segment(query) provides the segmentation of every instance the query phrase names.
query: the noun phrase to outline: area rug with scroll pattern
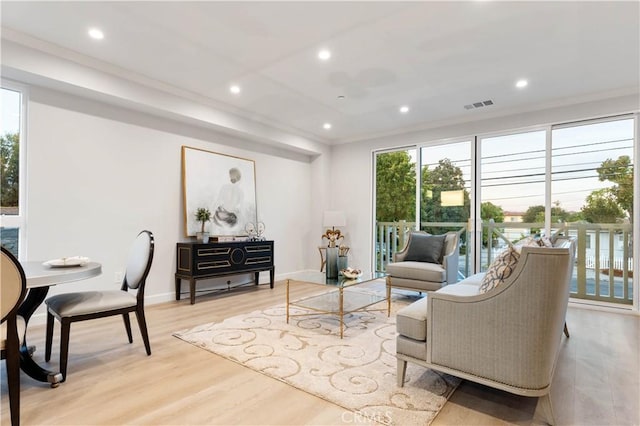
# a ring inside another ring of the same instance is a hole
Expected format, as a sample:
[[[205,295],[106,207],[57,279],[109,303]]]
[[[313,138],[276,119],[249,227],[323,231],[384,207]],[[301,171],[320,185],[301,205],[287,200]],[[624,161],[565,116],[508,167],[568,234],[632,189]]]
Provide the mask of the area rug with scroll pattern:
[[[386,312],[376,311],[353,313],[345,316],[344,338],[340,340],[338,317],[326,315],[294,316],[286,324],[286,307],[282,305],[229,318],[219,323],[210,323],[174,333],[180,339],[352,411],[361,419],[367,419],[386,425],[430,424],[461,381],[457,378],[409,363],[407,370],[407,381],[404,387],[397,387],[396,379],[395,341],[396,337],[395,314],[387,317]],[[290,314],[307,314],[311,312],[291,307]],[[406,304],[393,302],[393,311]]]

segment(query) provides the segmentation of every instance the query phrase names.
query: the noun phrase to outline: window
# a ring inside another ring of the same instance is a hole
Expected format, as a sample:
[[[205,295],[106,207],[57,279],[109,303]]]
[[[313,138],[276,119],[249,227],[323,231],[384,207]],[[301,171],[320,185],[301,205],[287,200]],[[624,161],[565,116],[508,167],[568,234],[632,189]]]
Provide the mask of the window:
[[[391,187],[390,205],[397,207],[402,200],[406,216],[401,218],[388,217],[383,224],[391,229],[406,229],[414,202],[419,229],[438,234],[448,231],[459,231],[461,238],[459,271],[465,276],[485,269],[504,247],[527,236],[549,236],[562,235],[574,237],[577,243],[577,260],[571,281],[571,296],[576,298],[632,305],[635,289],[633,263],[637,257],[638,241],[632,233],[638,214],[634,210],[634,199],[638,193],[634,178],[634,167],[638,164],[637,115],[618,116],[545,126],[525,131],[478,135],[464,141],[432,141],[418,146],[417,157],[408,152],[402,153],[402,169],[393,164],[378,168],[378,184],[381,171],[403,170],[408,175],[416,158],[415,179],[387,179]],[[385,256],[388,260],[402,244],[386,246]],[[381,240],[387,233],[377,233],[376,248]],[[389,153],[377,153],[379,160]],[[377,202],[378,214],[382,205]]]
[[[410,230],[415,228],[416,208],[416,148],[377,153],[374,155],[375,187],[375,267],[377,271],[384,271],[387,263],[391,261],[393,253],[404,247],[405,238]]]
[[[631,265],[633,257],[633,220],[634,184],[634,135],[635,119],[628,116],[623,116],[552,126],[551,179],[553,200],[562,200],[562,204],[554,204],[551,210],[551,227],[553,232],[566,233],[577,238],[578,243],[585,239],[588,252],[586,266],[576,268],[571,290],[573,297],[596,299],[616,303],[631,304],[633,295],[632,283],[633,269]],[[593,262],[589,261],[589,255],[593,258]]]
[[[2,245],[9,249],[13,254],[19,257],[25,253],[25,249],[21,243],[24,239],[25,218],[24,199],[24,163],[25,159],[24,128],[24,89],[2,81],[1,102],[2,118],[0,125],[0,211],[2,222],[0,229],[0,238]]]
[[[466,232],[467,222],[471,216],[472,148],[472,140],[465,140],[459,142],[422,146],[420,150],[420,229],[433,234],[443,234],[447,232],[457,232],[460,238],[459,261],[458,268],[462,276],[469,276],[471,269],[471,260],[467,253],[467,247],[470,242]]]
[[[511,242],[517,241],[531,234],[537,234],[544,226],[545,197],[546,135],[544,130],[532,131],[480,138],[481,157],[479,161],[480,171],[480,213],[482,221],[482,239],[478,248],[480,255],[480,270],[485,271],[499,252],[500,252]],[[506,212],[523,212],[523,225],[511,224],[507,227],[502,226],[505,221]]]

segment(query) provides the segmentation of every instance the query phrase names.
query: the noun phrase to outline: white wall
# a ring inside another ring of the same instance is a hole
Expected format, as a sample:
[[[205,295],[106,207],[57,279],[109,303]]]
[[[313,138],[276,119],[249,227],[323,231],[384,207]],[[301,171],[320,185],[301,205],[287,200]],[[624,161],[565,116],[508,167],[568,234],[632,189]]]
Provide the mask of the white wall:
[[[266,237],[275,240],[275,262],[276,276],[317,266],[318,254],[314,244],[307,243],[318,231],[309,218],[312,209],[315,181],[323,179],[325,159],[298,154],[165,120],[38,87],[31,87],[28,107],[27,196],[27,260],[44,260],[63,256],[84,255],[101,262],[104,274],[94,279],[52,288],[50,294],[80,289],[116,289],[115,274],[123,270],[129,245],[141,229],[149,229],[154,233],[156,245],[154,260],[147,286],[146,295],[150,303],[174,299],[175,243],[184,239],[181,173],[181,146],[185,145],[255,160],[258,217],[266,224]],[[268,281],[268,274],[262,273],[261,281]]]

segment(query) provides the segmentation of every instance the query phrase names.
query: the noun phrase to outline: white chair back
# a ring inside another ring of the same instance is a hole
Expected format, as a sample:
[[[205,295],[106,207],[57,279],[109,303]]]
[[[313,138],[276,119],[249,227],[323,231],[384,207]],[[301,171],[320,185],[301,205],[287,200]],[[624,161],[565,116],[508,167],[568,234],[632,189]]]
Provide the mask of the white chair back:
[[[138,289],[145,280],[151,265],[153,256],[154,242],[153,235],[148,231],[143,231],[138,234],[129,251],[126,269],[125,278],[128,287],[132,289]]]
[[[1,274],[1,278],[0,309],[2,317],[2,321],[15,310],[23,299],[26,292],[26,279],[23,271],[18,261],[6,248],[2,247],[1,262],[0,268]]]

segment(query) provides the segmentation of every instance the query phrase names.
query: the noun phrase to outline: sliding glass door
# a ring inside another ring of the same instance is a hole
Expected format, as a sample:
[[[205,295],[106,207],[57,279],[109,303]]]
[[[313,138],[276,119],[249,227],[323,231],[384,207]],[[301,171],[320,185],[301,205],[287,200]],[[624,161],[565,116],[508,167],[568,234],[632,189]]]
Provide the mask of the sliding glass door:
[[[471,270],[471,260],[468,255],[469,237],[467,233],[467,223],[471,216],[472,149],[471,140],[444,144],[427,146],[420,148],[420,229],[433,234],[441,234],[451,231],[458,233],[460,241],[459,273],[461,277],[468,276]]]
[[[544,127],[527,131],[479,136],[462,140],[428,144],[398,151],[376,153],[376,217],[375,242],[376,269],[382,271],[395,252],[402,249],[409,229],[420,229],[436,235],[455,230],[460,236],[460,278],[486,270],[498,252],[511,243],[529,236],[569,235],[576,238],[577,250],[571,290],[572,297],[621,304],[632,304],[634,289],[634,234],[634,198],[638,191],[634,186],[634,166],[638,150],[635,133],[640,126],[636,122],[637,116],[627,116]]]
[[[404,247],[405,239],[409,230],[415,229],[416,207],[416,149],[405,149],[394,151],[376,153],[374,157],[375,164],[375,227],[374,231],[375,239],[374,245],[375,249],[374,258],[375,271],[384,271],[386,264],[392,260],[393,254]]]
[[[627,304],[632,304],[633,288],[633,213],[634,193],[633,181],[634,169],[634,118],[604,120],[554,127],[552,131],[552,197],[563,202],[552,215],[551,232],[573,235],[578,242],[577,259],[572,285],[572,296],[585,299]]]

